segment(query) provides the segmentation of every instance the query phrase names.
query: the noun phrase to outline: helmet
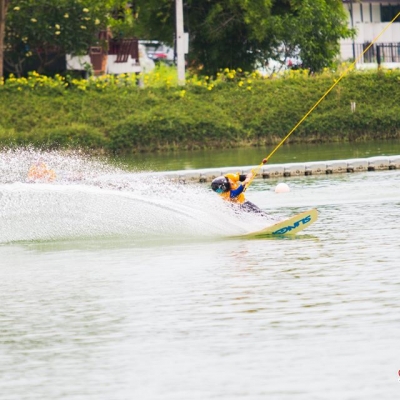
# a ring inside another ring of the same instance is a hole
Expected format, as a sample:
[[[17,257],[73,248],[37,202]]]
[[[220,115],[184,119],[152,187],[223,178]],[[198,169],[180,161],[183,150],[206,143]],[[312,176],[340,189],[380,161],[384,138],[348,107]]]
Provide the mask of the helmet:
[[[216,178],[212,181],[211,186],[212,190],[218,193],[222,193],[226,192],[230,190],[230,184],[228,179],[224,176],[219,176],[221,177]]]

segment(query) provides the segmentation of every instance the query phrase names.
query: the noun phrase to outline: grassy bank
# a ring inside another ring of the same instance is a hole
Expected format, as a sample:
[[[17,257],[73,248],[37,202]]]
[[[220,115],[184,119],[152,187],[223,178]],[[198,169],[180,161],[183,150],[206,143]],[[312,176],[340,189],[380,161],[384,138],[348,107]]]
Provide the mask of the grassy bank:
[[[27,80],[11,79],[0,86],[0,146],[22,146],[31,145],[43,148],[74,148],[81,147],[98,152],[124,154],[139,152],[216,147],[224,148],[252,145],[275,144],[285,137],[332,85],[340,75],[328,72],[312,77],[301,71],[294,71],[282,77],[265,79],[258,75],[225,70],[215,79],[191,77],[184,88],[177,86],[170,77],[163,77],[155,75],[146,77],[144,88],[140,88],[132,77],[104,77],[87,81],[70,80],[59,77],[53,79],[32,75]],[[400,71],[350,72],[340,82],[294,132],[289,138],[290,142],[316,142],[351,141],[400,137]],[[354,113],[351,109],[351,101],[357,105]]]

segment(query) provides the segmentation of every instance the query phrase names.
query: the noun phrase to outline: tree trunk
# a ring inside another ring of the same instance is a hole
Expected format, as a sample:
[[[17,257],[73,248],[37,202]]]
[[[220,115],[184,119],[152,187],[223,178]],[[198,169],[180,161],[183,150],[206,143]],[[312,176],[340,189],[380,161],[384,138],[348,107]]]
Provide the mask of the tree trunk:
[[[6,16],[7,6],[8,0],[0,0],[0,78],[4,77],[3,76],[4,54],[4,42],[5,30]]]

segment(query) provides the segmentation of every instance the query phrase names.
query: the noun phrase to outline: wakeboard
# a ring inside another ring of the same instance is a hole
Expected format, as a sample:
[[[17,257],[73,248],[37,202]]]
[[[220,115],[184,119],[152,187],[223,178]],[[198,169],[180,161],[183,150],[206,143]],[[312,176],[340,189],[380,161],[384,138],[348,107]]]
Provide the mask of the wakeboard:
[[[248,233],[241,236],[241,237],[252,238],[259,238],[273,236],[283,236],[294,235],[313,224],[318,218],[318,211],[315,209],[311,209],[298,214],[297,214],[289,218],[267,227],[261,230],[253,232]]]

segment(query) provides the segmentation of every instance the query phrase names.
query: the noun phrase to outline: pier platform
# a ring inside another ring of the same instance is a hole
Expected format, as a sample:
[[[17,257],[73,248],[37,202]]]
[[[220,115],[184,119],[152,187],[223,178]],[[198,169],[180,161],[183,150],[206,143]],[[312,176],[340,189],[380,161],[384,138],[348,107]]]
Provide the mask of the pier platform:
[[[321,175],[362,172],[400,169],[400,155],[394,155],[392,156],[382,156],[342,160],[319,161],[299,163],[277,164],[266,164],[259,168],[256,178],[263,179],[298,176]],[[210,182],[216,177],[230,173],[237,173],[246,174],[258,166],[249,166],[214,168],[190,170],[186,170],[163,172],[162,175],[170,179],[185,182]]]

